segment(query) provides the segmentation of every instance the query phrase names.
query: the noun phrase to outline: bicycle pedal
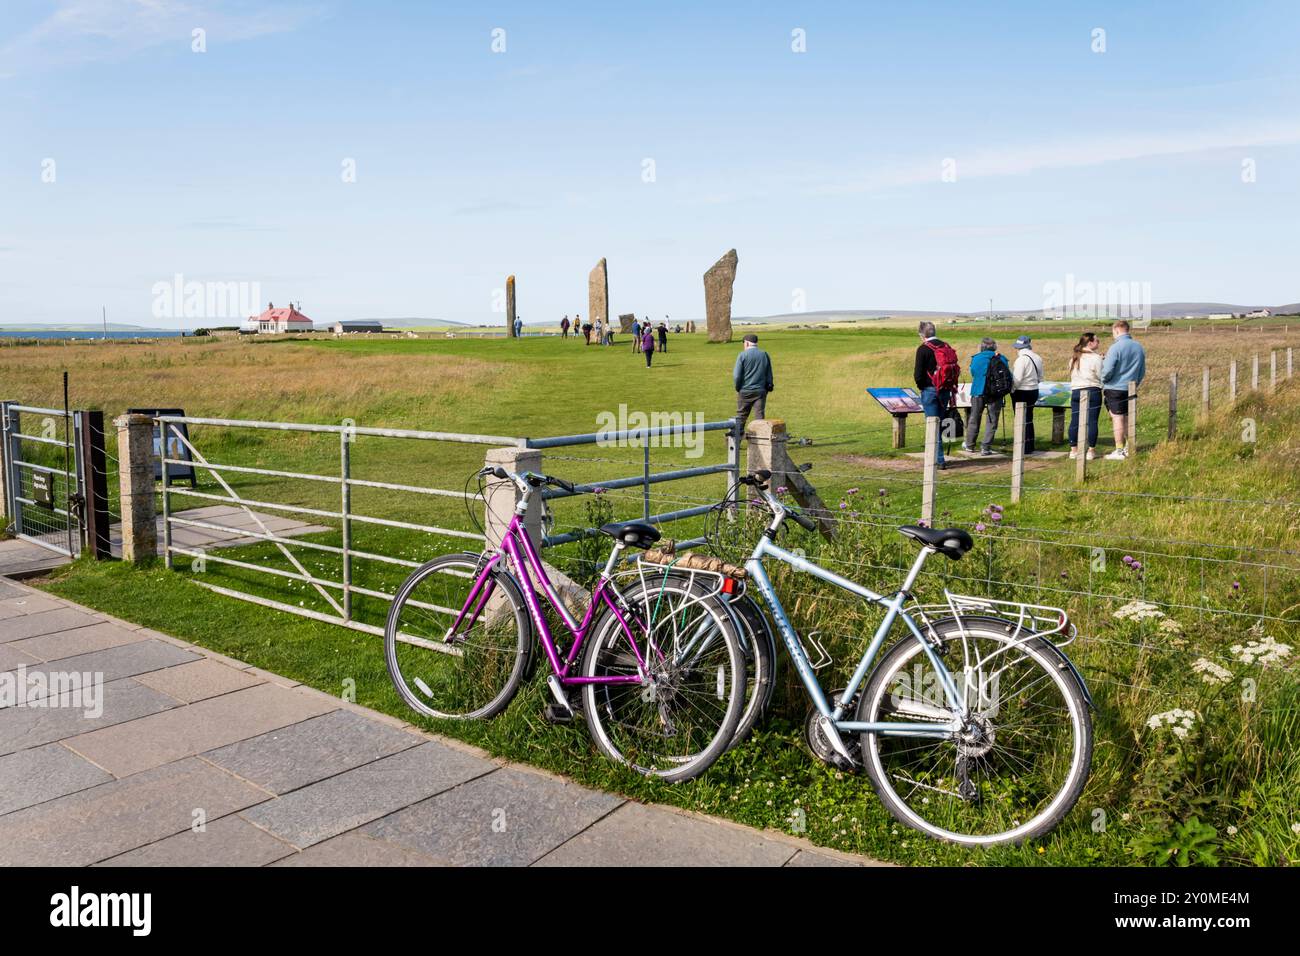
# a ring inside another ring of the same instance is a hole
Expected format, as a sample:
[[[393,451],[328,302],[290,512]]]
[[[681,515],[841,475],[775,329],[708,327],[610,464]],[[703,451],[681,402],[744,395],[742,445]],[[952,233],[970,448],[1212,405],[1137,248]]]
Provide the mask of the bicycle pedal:
[[[549,703],[545,705],[543,712],[544,719],[549,723],[554,724],[568,724],[573,722],[575,718],[575,713],[570,709],[563,708],[553,703]]]

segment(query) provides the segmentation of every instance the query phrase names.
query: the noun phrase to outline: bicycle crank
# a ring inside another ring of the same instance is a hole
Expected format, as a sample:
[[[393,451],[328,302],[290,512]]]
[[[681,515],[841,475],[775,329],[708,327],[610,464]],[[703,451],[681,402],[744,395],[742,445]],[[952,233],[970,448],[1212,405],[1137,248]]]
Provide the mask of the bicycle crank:
[[[861,745],[857,734],[841,735],[841,740],[847,751],[847,757],[838,751],[825,731],[824,719],[815,707],[810,707],[805,722],[804,732],[806,741],[813,755],[823,762],[842,771],[856,773],[861,770]],[[839,705],[845,689],[838,689],[831,693],[833,709]],[[847,709],[851,713],[856,705],[856,696]]]

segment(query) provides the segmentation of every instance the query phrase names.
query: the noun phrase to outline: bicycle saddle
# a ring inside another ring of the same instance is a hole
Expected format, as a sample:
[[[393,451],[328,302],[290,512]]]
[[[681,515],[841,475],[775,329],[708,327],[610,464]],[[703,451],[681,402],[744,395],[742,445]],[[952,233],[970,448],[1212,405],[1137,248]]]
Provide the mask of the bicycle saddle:
[[[629,521],[609,523],[599,528],[600,532],[620,541],[625,545],[646,549],[659,540],[662,532],[652,526],[643,522]]]
[[[967,532],[959,528],[933,529],[908,524],[898,529],[900,533],[936,550],[953,560],[957,560],[973,548],[973,541]]]

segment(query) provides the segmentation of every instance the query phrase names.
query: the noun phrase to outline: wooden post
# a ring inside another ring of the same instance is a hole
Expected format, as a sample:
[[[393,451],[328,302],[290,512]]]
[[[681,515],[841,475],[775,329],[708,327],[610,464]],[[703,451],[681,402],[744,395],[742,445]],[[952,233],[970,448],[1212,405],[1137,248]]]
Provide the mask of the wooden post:
[[[892,448],[897,449],[901,449],[905,447],[906,441],[906,421],[907,417],[906,413],[896,413],[892,415],[893,420],[892,435]]]
[[[1137,448],[1137,383],[1130,380],[1128,384],[1127,423],[1127,438],[1126,445],[1129,459],[1135,458]]]
[[[1076,454],[1076,484],[1083,484],[1086,479],[1088,440],[1088,426],[1090,410],[1089,394],[1087,389],[1082,389],[1080,395],[1075,448]]]
[[[1293,348],[1289,346],[1286,351],[1286,378],[1291,380],[1293,365],[1292,359]]]
[[[1024,435],[1027,403],[1021,402],[1013,402],[1013,439],[1011,489],[1011,503],[1018,503],[1021,499],[1023,483],[1024,459]]]
[[[118,450],[122,531],[122,560],[138,564],[153,559],[157,552],[157,537],[153,456],[154,421],[150,416],[139,414],[127,414],[113,420],[118,432]]]
[[[1208,366],[1203,367],[1202,380],[1201,414],[1202,420],[1208,420],[1210,413],[1210,370]]]
[[[1277,386],[1277,355],[1275,350],[1270,350],[1270,391],[1275,391]]]
[[[1252,366],[1251,387],[1252,391],[1258,390],[1259,386],[1259,370],[1260,366],[1259,355],[1256,351],[1252,358]]]
[[[1169,401],[1168,440],[1175,440],[1177,436],[1178,383],[1178,372],[1174,371],[1170,378]]]
[[[1237,362],[1234,358],[1230,364],[1229,381],[1230,401],[1235,402],[1237,395]]]
[[[927,527],[934,527],[935,490],[938,466],[937,458],[939,445],[939,419],[934,416],[926,416],[925,445],[923,464],[922,504],[921,517]]]
[[[1053,445],[1062,443],[1065,439],[1066,421],[1066,408],[1055,405],[1052,409],[1052,441]]]

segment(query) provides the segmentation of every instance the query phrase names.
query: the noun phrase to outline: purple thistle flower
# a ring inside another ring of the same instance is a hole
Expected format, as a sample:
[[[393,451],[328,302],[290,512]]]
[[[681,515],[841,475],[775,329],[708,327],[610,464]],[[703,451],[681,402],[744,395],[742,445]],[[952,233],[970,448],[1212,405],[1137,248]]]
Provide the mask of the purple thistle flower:
[[[847,502],[841,501],[839,505],[840,510],[847,510],[848,506]]]
[[[1122,560],[1125,565],[1131,565],[1135,562],[1131,555],[1124,555]]]
[[[848,489],[846,493],[849,495],[854,495],[858,494],[860,489],[855,487]]]
[[[976,524],[974,528],[975,532],[982,532],[986,530],[986,525],[981,522]]]
[[[1132,562],[1131,567],[1134,571],[1139,571],[1143,568],[1141,562],[1135,561]]]
[[[1067,572],[1065,571],[1061,571],[1060,574],[1060,578],[1064,580],[1068,577]]]
[[[1240,582],[1235,580],[1232,584],[1232,590],[1237,592],[1240,588]]]
[[[1001,512],[994,512],[991,516],[991,520],[996,523],[1001,522],[1003,517]]]

